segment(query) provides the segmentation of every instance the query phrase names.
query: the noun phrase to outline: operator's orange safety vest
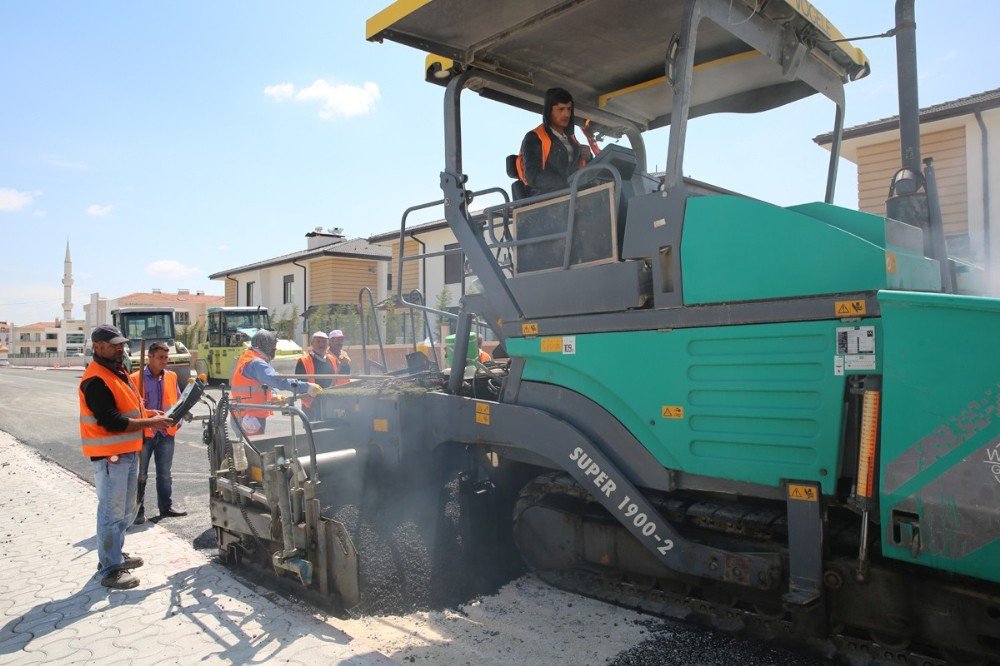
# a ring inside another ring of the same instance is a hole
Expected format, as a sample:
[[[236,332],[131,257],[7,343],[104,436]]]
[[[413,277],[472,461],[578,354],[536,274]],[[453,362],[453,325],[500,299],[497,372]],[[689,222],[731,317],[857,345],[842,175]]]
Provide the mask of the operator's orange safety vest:
[[[267,360],[262,354],[249,347],[238,360],[235,366],[231,383],[231,391],[233,398],[236,402],[241,402],[259,404],[268,404],[271,400],[271,391],[262,387],[260,383],[245,376],[242,371],[244,367],[254,359],[258,359],[267,362]],[[271,411],[253,409],[238,411],[238,416],[247,415],[265,419],[271,415]]]
[[[114,397],[117,410],[126,418],[142,418],[144,414],[138,393],[133,385],[99,363],[91,362],[86,369],[81,379],[81,387],[78,391],[80,406],[80,427],[83,455],[89,457],[103,457],[139,451],[142,449],[143,431],[123,432],[113,432],[99,425],[95,416],[88,406],[82,388],[83,383],[94,377],[102,379]]]
[[[163,403],[162,407],[164,412],[177,403],[179,394],[178,389],[178,382],[176,373],[169,370],[164,370],[163,377]],[[130,377],[137,390],[139,386],[139,376],[141,371],[132,372]],[[167,429],[166,433],[171,436],[175,435],[179,427],[179,423]],[[144,437],[150,438],[153,437],[153,430],[148,428],[143,431]],[[145,395],[143,399],[145,402]]]
[[[547,160],[551,151],[551,147],[552,143],[551,138],[543,123],[533,130],[540,140],[542,157],[542,169],[546,169]],[[524,168],[524,161],[523,144],[522,149],[516,160],[516,168],[519,179],[526,185],[531,185],[526,179]],[[586,164],[582,151],[578,163],[578,168],[583,168]],[[566,135],[570,142],[578,146],[579,145],[573,133]]]
[[[303,377],[304,380],[312,383],[316,383],[315,370],[315,363],[311,353],[306,353],[301,359],[306,374]],[[333,370],[333,374],[339,373],[339,359],[327,352],[326,359],[331,363]],[[301,400],[303,407],[310,407],[313,401],[313,397],[306,395],[302,395]],[[350,379],[337,379],[334,385],[341,385],[349,383]]]

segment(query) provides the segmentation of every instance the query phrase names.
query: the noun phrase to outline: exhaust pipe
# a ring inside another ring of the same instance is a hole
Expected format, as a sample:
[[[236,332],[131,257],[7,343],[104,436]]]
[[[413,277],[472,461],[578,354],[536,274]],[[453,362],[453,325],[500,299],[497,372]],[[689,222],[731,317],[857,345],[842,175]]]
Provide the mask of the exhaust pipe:
[[[886,203],[887,217],[917,226],[923,230],[925,256],[937,260],[940,267],[942,293],[955,293],[955,282],[952,264],[948,257],[935,175],[931,159],[921,160],[920,134],[914,0],[896,0],[895,11],[896,24],[894,31],[896,41],[901,167],[893,177]]]

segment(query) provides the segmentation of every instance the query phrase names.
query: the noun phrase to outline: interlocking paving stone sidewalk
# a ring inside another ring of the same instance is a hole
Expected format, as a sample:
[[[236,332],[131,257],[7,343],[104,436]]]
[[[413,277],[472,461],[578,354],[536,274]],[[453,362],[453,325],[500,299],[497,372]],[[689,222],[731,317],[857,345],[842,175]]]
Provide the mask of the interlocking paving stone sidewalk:
[[[0,431],[0,664],[65,663],[120,663],[153,664],[201,663],[378,664],[392,663],[387,657],[291,604],[249,589],[173,533],[149,523],[129,530],[125,550],[143,557],[147,564],[134,572],[142,580],[139,588],[114,592],[102,587],[96,572],[95,529],[96,495],[92,487],[74,475],[39,456],[6,433]]]

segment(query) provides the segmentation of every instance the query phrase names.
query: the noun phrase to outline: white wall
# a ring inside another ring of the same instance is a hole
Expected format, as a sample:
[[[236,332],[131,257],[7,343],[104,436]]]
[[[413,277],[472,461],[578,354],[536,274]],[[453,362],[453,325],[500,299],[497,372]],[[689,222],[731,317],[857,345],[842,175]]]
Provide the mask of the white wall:
[[[1000,295],[1000,109],[992,109],[981,113],[987,131],[989,172],[989,183],[990,257],[986,256],[984,225],[982,149],[982,131],[973,115],[965,117],[968,183],[967,184],[970,239],[979,259],[987,266],[992,295]]]

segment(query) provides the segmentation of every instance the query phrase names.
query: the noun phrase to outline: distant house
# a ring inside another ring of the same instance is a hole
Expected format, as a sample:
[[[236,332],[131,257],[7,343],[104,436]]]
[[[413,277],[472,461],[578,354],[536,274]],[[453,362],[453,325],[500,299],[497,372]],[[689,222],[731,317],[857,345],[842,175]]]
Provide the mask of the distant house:
[[[357,305],[359,291],[367,286],[378,300],[385,298],[392,250],[362,238],[347,239],[341,229],[317,229],[306,234],[307,248],[301,251],[262,260],[254,263],[222,270],[210,275],[210,279],[225,281],[225,306],[261,306],[269,310],[273,319],[288,317],[293,308],[299,313],[307,315],[324,306]],[[307,321],[303,318],[299,332],[304,334]]]
[[[408,294],[414,290],[419,290],[427,304],[433,307],[443,298],[451,308],[456,308],[462,295],[463,274],[465,269],[464,255],[460,252],[450,254],[426,257],[422,256],[418,259],[404,260],[402,271],[402,294]],[[404,244],[405,256],[411,257],[461,249],[446,220],[438,220],[408,227]],[[399,229],[371,236],[368,241],[391,248],[392,252],[392,262],[389,268],[388,290],[395,295],[398,286],[395,281],[399,279]]]
[[[1000,258],[1000,88],[920,109],[921,139],[921,157],[933,157],[940,196],[945,233],[950,254],[989,266]],[[895,116],[848,128],[844,131],[841,155],[858,166],[858,208],[865,211],[883,216],[891,178],[900,167],[899,117]],[[816,143],[829,149],[832,142],[832,133],[815,137]]]

